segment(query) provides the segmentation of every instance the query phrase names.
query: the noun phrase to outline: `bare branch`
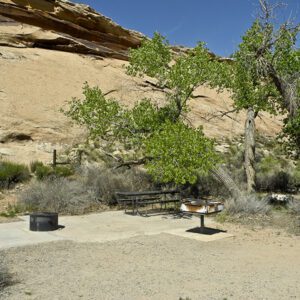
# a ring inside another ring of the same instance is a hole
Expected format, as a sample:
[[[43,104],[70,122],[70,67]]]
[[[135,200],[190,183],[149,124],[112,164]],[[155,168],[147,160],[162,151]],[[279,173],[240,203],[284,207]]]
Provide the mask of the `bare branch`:
[[[121,163],[115,167],[113,168],[116,169],[117,169],[121,167],[126,166],[127,168],[131,168],[132,165],[142,165],[146,163],[147,161],[151,159],[152,158],[147,157],[143,157],[143,158],[137,160],[133,160],[127,161]]]
[[[239,110],[236,108],[233,109],[228,111],[219,111],[211,116],[211,117],[207,119],[207,121],[211,121],[211,120],[216,118],[220,119],[224,117],[225,116],[235,121],[236,121],[235,119],[230,116],[230,114],[237,112]]]

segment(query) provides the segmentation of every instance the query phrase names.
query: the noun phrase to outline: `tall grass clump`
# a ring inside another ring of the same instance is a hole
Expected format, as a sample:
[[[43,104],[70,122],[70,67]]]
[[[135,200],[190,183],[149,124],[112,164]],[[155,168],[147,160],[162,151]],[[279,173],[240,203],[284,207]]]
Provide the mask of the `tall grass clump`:
[[[19,204],[27,211],[49,211],[69,215],[74,215],[87,213],[96,210],[99,204],[93,191],[89,190],[85,184],[81,181],[77,180],[72,181],[65,178],[54,178],[43,181],[37,181],[32,183],[19,197]]]
[[[28,168],[26,165],[5,161],[1,161],[0,164],[0,188],[8,188],[13,187],[16,183],[23,182],[29,179],[30,177],[30,173]]]
[[[44,165],[43,162],[36,160],[34,162],[33,160],[30,164],[30,171],[33,173],[35,173],[38,167],[40,167]]]
[[[44,163],[38,162],[34,162],[32,166],[31,167],[31,171],[35,174],[37,179],[39,180],[43,180],[51,178],[60,177],[68,177],[74,174],[74,171],[72,167],[64,166],[59,166],[53,167],[55,168],[42,164]]]

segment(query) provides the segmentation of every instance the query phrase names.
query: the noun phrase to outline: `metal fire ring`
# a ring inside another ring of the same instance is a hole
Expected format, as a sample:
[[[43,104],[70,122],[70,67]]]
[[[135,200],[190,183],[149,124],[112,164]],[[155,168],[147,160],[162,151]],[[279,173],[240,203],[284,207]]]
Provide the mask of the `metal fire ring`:
[[[40,212],[38,213],[31,213],[30,216],[30,230],[33,231],[52,231],[58,229],[58,213],[50,212]]]

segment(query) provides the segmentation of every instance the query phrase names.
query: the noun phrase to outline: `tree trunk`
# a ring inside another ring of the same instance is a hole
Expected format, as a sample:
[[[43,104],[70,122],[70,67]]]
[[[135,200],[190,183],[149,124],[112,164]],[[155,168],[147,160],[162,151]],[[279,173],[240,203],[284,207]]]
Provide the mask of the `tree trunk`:
[[[215,179],[216,179],[223,184],[230,193],[232,196],[234,200],[235,200],[239,199],[242,195],[242,194],[239,188],[232,178],[231,177],[228,172],[225,168],[219,165],[220,166],[216,166],[216,168],[212,169],[211,172]]]
[[[247,184],[247,189],[248,193],[251,193],[255,191],[255,170],[254,166],[255,160],[255,120],[256,114],[251,106],[247,111],[247,118],[245,124],[245,138],[244,167],[246,172]]]

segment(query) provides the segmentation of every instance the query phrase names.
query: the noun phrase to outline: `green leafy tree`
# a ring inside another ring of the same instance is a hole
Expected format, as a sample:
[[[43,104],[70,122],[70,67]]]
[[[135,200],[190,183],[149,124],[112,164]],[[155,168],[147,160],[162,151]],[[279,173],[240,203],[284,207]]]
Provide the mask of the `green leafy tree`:
[[[196,47],[187,53],[179,56],[174,54],[165,38],[156,33],[152,40],[146,39],[142,42],[141,48],[130,50],[130,62],[127,68],[127,73],[133,76],[149,76],[155,79],[157,87],[165,93],[166,99],[165,105],[161,107],[156,105],[149,99],[144,99],[136,103],[132,109],[122,107],[113,99],[107,99],[98,87],[91,88],[86,84],[83,89],[84,99],[72,99],[69,103],[69,108],[64,113],[78,123],[86,126],[92,138],[98,137],[115,142],[122,142],[129,149],[134,149],[139,156],[134,162],[145,163],[149,172],[157,180],[164,182],[173,182],[178,183],[195,182],[198,172],[206,172],[214,166],[218,160],[213,147],[213,141],[205,137],[201,128],[195,129],[183,124],[181,118],[183,114],[187,109],[187,103],[196,87],[209,81],[210,69],[214,68],[214,61],[202,42]]]
[[[162,125],[161,130],[155,132],[151,138],[146,143],[146,152],[148,156],[153,158],[145,165],[151,175],[159,182],[175,182],[176,184],[195,183],[198,177],[199,173],[205,174],[211,170],[221,160],[214,150],[214,144],[212,140],[204,136],[202,128],[194,129],[181,122],[173,123],[167,122]]]
[[[100,89],[96,87],[92,88],[86,84],[83,89],[84,99],[73,98],[69,103],[69,109],[65,111],[65,114],[79,124],[85,125],[89,131],[91,138],[99,137],[113,143],[117,141],[122,143],[126,148],[135,150],[138,159],[128,162],[121,163],[121,165],[127,165],[137,163],[143,163],[156,181],[180,184],[188,182],[193,183],[197,179],[197,174],[206,172],[214,166],[219,160],[218,156],[214,150],[214,142],[203,135],[202,128],[194,129],[184,124],[179,120],[175,121],[170,117],[169,110],[164,107],[159,107],[153,104],[149,99],[145,99],[139,102],[131,109],[119,106],[115,100],[111,99],[106,99]]]
[[[215,67],[215,62],[203,43],[199,43],[194,49],[189,50],[186,54],[180,55],[173,53],[166,39],[156,32],[152,40],[145,39],[140,48],[130,50],[129,60],[130,64],[127,68],[127,72],[129,75],[142,77],[147,76],[154,78],[158,87],[162,89],[165,94],[167,103],[166,107],[169,115],[176,122],[187,109],[187,102],[193,95],[194,90],[200,85],[207,83],[211,80],[211,72]]]
[[[223,88],[229,88],[232,92],[232,96],[236,110],[247,110],[247,115],[245,126],[245,149],[244,162],[247,178],[247,190],[252,193],[255,189],[255,119],[260,112],[265,111],[275,115],[278,114],[287,114],[281,136],[285,141],[289,150],[293,149],[299,152],[299,132],[296,128],[300,127],[298,115],[299,113],[299,88],[300,60],[299,51],[296,47],[297,36],[300,28],[299,26],[291,27],[288,23],[284,23],[277,29],[272,18],[274,6],[271,6],[269,2],[265,0],[259,0],[261,7],[261,17],[255,20],[253,24],[243,37],[238,49],[233,56],[233,63],[229,65],[221,64],[216,73],[219,79],[211,83]]]

